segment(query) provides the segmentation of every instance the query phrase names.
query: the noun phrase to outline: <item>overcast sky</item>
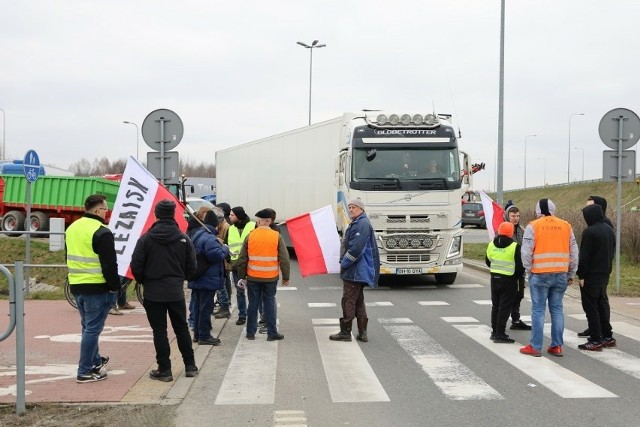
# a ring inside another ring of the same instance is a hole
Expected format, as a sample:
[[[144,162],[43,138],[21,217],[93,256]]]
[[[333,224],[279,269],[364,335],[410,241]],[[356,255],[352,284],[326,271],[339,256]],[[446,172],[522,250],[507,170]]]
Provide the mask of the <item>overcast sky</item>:
[[[500,0],[415,1],[339,0],[136,1],[104,0],[0,0],[0,107],[6,111],[6,153],[9,158],[22,158],[29,148],[37,151],[43,163],[65,168],[82,158],[122,158],[136,154],[136,128],[122,123],[123,119],[141,125],[148,113],[161,107],[175,111],[184,122],[184,138],[176,149],[183,160],[215,162],[215,151],[307,125],[310,52],[295,43],[318,40],[328,46],[313,53],[312,123],[335,118],[348,111],[381,109],[412,113],[435,111],[454,114],[454,124],[462,130],[460,145],[477,162],[486,162],[487,170],[476,174],[476,189],[494,190],[498,121]],[[571,140],[571,180],[581,180],[583,152],[585,179],[602,178],[602,150],[606,148],[598,136],[598,122],[607,111],[620,106],[640,113],[640,2],[636,0],[512,0],[507,2],[505,46],[504,189],[522,188],[524,181],[524,147],[526,135],[538,134],[527,139],[527,186],[542,185],[545,166],[547,183],[566,182],[570,132]],[[140,156],[144,161],[148,148],[140,136]]]

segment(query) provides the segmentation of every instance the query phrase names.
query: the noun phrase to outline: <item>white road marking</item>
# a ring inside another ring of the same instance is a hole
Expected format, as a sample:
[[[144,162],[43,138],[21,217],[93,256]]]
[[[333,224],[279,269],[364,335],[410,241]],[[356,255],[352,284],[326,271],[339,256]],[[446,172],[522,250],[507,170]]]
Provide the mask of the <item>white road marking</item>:
[[[634,326],[629,324],[625,322],[610,322],[612,326],[614,337],[614,339],[616,334],[618,334],[630,338],[636,341],[640,341],[640,327]]]
[[[561,366],[546,357],[533,357],[519,353],[521,344],[496,344],[488,339],[491,332],[490,326],[485,325],[455,325],[453,326],[493,353],[563,398],[609,398],[617,396],[609,391],[591,382],[568,369]]]
[[[336,303],[308,303],[308,307],[311,308],[317,308],[332,307],[336,307]]]
[[[289,427],[302,426],[307,426],[307,420],[305,411],[301,410],[273,410],[273,416],[274,426],[285,426]]]
[[[580,320],[586,320],[586,314],[582,313],[583,314],[571,314],[567,316],[569,317]]]
[[[478,320],[472,317],[441,317],[442,320],[449,323],[470,323],[479,322]]]
[[[473,302],[479,305],[492,305],[492,301],[490,300],[473,300]]]
[[[297,291],[298,289],[297,287],[287,286],[278,286],[277,289],[278,292],[283,291]]]
[[[446,285],[446,287],[451,288],[457,289],[476,288],[482,288],[485,286],[478,284],[452,284],[450,285]]]
[[[388,402],[389,398],[379,381],[356,341],[346,342],[330,341],[328,336],[335,333],[335,328],[327,327],[314,327],[316,338],[320,352],[325,373],[333,402]]]
[[[418,301],[418,304],[422,306],[446,306],[450,304],[444,301]]]
[[[343,286],[311,286],[313,287],[308,287],[308,290],[313,291],[335,290],[343,290]]]
[[[393,306],[393,304],[391,302],[387,301],[382,301],[380,302],[365,302],[365,306],[368,307],[391,306]]]
[[[503,399],[502,395],[490,386],[439,344],[418,326],[412,325],[403,325],[401,326],[384,326],[403,349],[410,355],[448,398],[454,400],[490,400]]]
[[[246,331],[244,327],[239,341],[215,401],[215,405],[273,404],[275,400],[275,389],[278,341],[268,341],[257,334],[255,340],[251,341],[245,338]]]
[[[589,356],[638,379],[640,379],[640,359],[622,351],[612,348],[606,348],[601,352],[587,351],[579,350],[577,345],[586,343],[586,339],[578,337],[576,332],[565,328],[563,337],[565,345],[575,349],[585,355]],[[544,329],[545,336],[551,337],[551,324],[545,324]]]
[[[339,325],[339,319],[335,318],[319,318],[315,319],[316,318],[312,319],[312,324],[315,325]]]
[[[380,318],[379,317],[378,322],[382,324],[411,324],[414,322],[409,318]]]
[[[152,343],[153,341],[152,329],[147,326],[145,327],[134,325],[132,326],[123,326],[117,327],[105,326],[103,331],[100,336],[100,342],[107,342]],[[79,343],[81,340],[81,333],[74,333],[72,334],[64,334],[51,336],[47,335],[40,335],[33,337],[37,339],[48,339],[53,342],[68,342]],[[143,334],[133,334],[129,335],[121,334],[127,332],[147,332]],[[118,335],[113,334],[118,333]]]

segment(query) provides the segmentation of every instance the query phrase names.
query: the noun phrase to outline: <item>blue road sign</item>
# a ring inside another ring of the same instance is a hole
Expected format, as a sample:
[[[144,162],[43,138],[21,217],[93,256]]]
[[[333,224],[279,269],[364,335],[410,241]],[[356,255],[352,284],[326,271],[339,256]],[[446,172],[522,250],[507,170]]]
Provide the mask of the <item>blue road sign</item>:
[[[26,154],[23,162],[24,174],[28,182],[34,183],[38,179],[41,167],[40,166],[40,162],[38,154],[33,150],[29,150]]]

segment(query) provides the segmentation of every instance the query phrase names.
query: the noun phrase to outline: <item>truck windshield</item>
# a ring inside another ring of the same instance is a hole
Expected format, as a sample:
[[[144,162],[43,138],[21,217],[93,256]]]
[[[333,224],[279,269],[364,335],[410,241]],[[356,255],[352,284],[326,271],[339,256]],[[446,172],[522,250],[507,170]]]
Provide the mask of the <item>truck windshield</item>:
[[[393,148],[357,148],[353,150],[352,173],[352,183],[361,188],[370,187],[365,183],[388,181],[403,189],[420,188],[433,188],[446,189],[459,188],[461,177],[458,152],[457,148],[447,149],[405,148],[399,149]]]

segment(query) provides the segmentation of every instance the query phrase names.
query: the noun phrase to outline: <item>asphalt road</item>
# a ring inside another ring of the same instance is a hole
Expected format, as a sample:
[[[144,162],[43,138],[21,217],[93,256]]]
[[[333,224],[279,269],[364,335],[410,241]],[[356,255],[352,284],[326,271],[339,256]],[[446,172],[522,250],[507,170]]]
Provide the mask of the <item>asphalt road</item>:
[[[369,318],[369,342],[331,342],[326,336],[337,331],[340,314],[341,283],[336,276],[319,276],[291,281],[295,288],[278,290],[279,322],[285,341],[267,342],[265,335],[257,335],[255,342],[244,339],[244,327],[235,325],[235,315],[227,322],[220,335],[223,345],[211,349],[197,377],[177,411],[176,425],[262,425],[357,426],[566,425],[637,425],[640,409],[637,404],[640,387],[640,322],[616,315],[612,317],[619,347],[598,353],[586,353],[578,350],[576,332],[585,328],[580,302],[566,297],[565,357],[559,358],[544,354],[540,359],[522,355],[517,350],[528,343],[529,333],[525,331],[510,331],[517,344],[494,344],[489,340],[490,290],[486,273],[467,268],[453,286],[437,286],[432,278],[384,281],[385,286],[365,293]],[[530,314],[530,302],[526,298],[522,306],[524,315]]]
[[[469,227],[464,228],[465,232],[464,237],[464,243],[489,243],[489,237],[488,233],[486,229],[481,229]]]

